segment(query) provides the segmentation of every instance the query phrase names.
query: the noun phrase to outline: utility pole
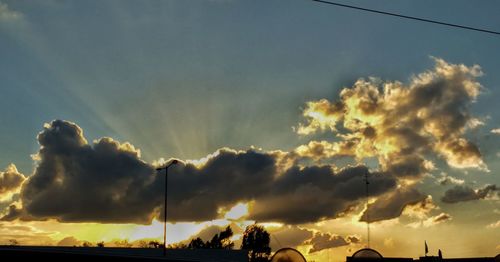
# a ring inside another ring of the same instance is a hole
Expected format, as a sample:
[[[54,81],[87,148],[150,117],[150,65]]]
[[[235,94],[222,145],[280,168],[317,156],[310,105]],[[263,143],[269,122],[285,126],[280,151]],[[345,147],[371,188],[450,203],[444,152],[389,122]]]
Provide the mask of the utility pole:
[[[169,167],[178,163],[178,160],[172,160],[169,164],[163,167],[155,169],[158,171],[165,169],[165,177],[164,206],[164,232],[163,237],[164,235],[163,244],[163,256],[167,255],[166,254],[166,234],[167,214],[167,200],[168,180],[168,169]]]
[[[368,171],[366,171],[365,174],[365,178],[366,204],[366,210],[365,215],[366,213],[367,231],[367,247],[370,248],[370,229],[369,210],[369,193],[368,188],[369,184],[368,177]]]

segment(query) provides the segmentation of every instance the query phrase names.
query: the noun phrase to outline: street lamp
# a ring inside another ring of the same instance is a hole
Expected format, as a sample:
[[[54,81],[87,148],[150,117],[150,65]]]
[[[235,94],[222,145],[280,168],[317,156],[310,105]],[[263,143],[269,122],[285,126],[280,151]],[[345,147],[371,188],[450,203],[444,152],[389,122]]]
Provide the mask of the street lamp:
[[[167,213],[167,192],[168,186],[167,188],[168,174],[168,169],[169,167],[178,163],[178,160],[173,159],[170,163],[163,167],[157,168],[155,169],[158,171],[165,169],[165,186],[164,205],[164,232],[163,251],[163,256],[167,255],[166,254],[166,233]]]

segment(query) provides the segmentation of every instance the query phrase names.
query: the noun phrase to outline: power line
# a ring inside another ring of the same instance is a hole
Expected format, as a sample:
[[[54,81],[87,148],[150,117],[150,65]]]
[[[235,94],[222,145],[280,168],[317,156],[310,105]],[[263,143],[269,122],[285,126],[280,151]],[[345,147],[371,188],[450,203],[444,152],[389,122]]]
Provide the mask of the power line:
[[[353,9],[369,12],[386,15],[413,20],[430,23],[442,25],[452,27],[469,30],[492,34],[500,35],[500,32],[477,28],[461,25],[444,22],[433,20],[427,19],[411,16],[377,10],[365,8],[349,5],[328,1],[322,0],[312,0],[310,1],[326,4],[343,7]]]

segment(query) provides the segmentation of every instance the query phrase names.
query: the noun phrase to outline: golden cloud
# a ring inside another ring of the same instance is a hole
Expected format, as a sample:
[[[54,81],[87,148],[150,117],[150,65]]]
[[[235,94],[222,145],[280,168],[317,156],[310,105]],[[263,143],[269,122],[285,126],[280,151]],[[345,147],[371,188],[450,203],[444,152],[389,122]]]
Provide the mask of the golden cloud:
[[[469,108],[480,93],[482,87],[475,79],[483,74],[477,65],[469,67],[461,64],[451,64],[439,58],[434,58],[435,64],[433,70],[426,71],[411,78],[407,85],[397,81],[384,81],[374,78],[357,80],[352,87],[342,89],[337,101],[332,102],[325,99],[307,102],[303,114],[305,122],[298,125],[297,132],[304,135],[312,134],[319,131],[331,131],[341,140],[336,142],[322,141],[313,141],[298,147],[295,151],[298,155],[315,159],[339,156],[351,156],[359,160],[369,157],[376,157],[384,171],[394,171],[396,176],[418,177],[433,169],[433,164],[425,157],[431,152],[443,158],[449,166],[456,168],[473,168],[488,171],[487,166],[483,161],[478,147],[464,137],[466,130],[478,125],[480,121],[471,115]]]

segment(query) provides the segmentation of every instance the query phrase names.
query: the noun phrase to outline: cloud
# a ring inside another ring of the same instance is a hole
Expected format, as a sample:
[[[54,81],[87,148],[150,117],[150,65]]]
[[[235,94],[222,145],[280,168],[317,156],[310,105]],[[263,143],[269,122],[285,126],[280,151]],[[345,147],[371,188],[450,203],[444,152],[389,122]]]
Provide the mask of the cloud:
[[[431,195],[427,195],[425,199],[414,204],[410,204],[405,207],[404,206],[403,214],[404,214],[410,217],[416,217],[414,218],[424,219],[428,218],[429,214],[430,213],[435,210],[440,208],[433,202],[433,199]]]
[[[442,213],[438,215],[431,218],[431,221],[434,223],[439,223],[450,220],[451,219],[453,218],[448,214],[446,213]]]
[[[421,209],[426,208],[426,204],[428,206],[428,197],[419,192],[418,190],[412,187],[408,188],[402,187],[394,191],[386,194],[382,196],[377,199],[371,204],[369,204],[369,208],[362,215],[359,221],[367,221],[367,215],[370,222],[374,222],[378,221],[391,219],[399,217],[407,206],[417,205]]]
[[[493,229],[500,228],[500,220],[497,221],[487,225],[486,227],[489,228]]]
[[[414,228],[416,228],[425,227],[425,228],[433,226],[452,220],[452,216],[450,214],[444,213],[440,213],[440,214],[433,216],[427,218],[421,221],[408,224],[407,226]]]
[[[22,18],[22,14],[9,8],[9,6],[5,3],[0,2],[0,21],[9,21],[18,19]]]
[[[306,229],[300,228],[296,226],[285,226],[276,231],[270,231],[271,237],[271,245],[272,250],[277,250],[281,248],[288,247],[296,247],[304,244],[305,242],[313,237],[314,233],[313,231]]]
[[[494,185],[487,185],[483,188],[475,190],[467,186],[458,185],[446,191],[444,195],[441,199],[442,202],[447,203],[455,203],[475,200],[484,199],[490,194],[498,193],[498,188]]]
[[[226,210],[239,203],[251,203],[248,218],[262,222],[270,221],[297,224],[333,218],[359,203],[366,195],[363,188],[365,173],[370,178],[370,196],[375,197],[396,188],[396,179],[389,175],[370,171],[364,166],[350,166],[339,169],[329,165],[301,167],[294,164],[282,171],[284,155],[273,152],[262,152],[253,150],[239,151],[228,149],[220,149],[200,163],[181,162],[168,170],[168,220],[173,221],[204,221],[222,218],[221,209]],[[165,175],[157,173],[153,166],[140,159],[140,151],[128,143],[121,143],[109,138],[102,138],[91,143],[87,142],[80,127],[71,122],[56,120],[44,126],[44,130],[37,136],[41,148],[37,154],[37,165],[33,175],[28,178],[21,191],[22,208],[13,206],[4,220],[19,217],[37,219],[55,219],[64,222],[138,223],[147,224],[155,217],[162,219]]]
[[[152,166],[139,159],[141,153],[128,143],[121,144],[110,138],[102,138],[89,145],[83,135],[83,131],[76,124],[64,121],[57,120],[45,125],[44,129],[38,136],[38,141],[41,147],[37,156],[39,160],[34,173],[26,182],[21,192],[21,197],[24,211],[33,216],[40,219],[53,218],[67,222],[95,221],[113,223],[127,222],[142,223],[149,223],[153,216],[152,212],[162,200],[155,190],[157,177]]]
[[[11,198],[13,194],[18,192],[22,184],[26,178],[19,172],[14,164],[10,164],[3,172],[0,172],[0,200],[8,198]]]
[[[428,157],[432,154],[442,157],[449,166],[456,168],[473,168],[488,171],[477,146],[464,137],[466,130],[479,125],[480,121],[470,113],[470,105],[475,102],[482,88],[476,79],[482,75],[480,67],[476,65],[469,67],[459,64],[450,64],[439,58],[434,58],[435,66],[432,70],[414,76],[408,84],[395,81],[384,81],[374,78],[357,80],[352,87],[342,89],[338,99],[333,102],[325,99],[307,102],[303,112],[305,122],[300,124],[295,131],[302,135],[308,135],[319,131],[334,133],[339,141],[313,141],[298,147],[295,151],[298,155],[315,159],[340,156],[350,156],[360,160],[367,158],[376,157],[384,172],[409,179],[418,179],[434,168]]]
[[[378,173],[369,173],[367,168],[363,166],[347,167],[336,172],[329,166],[314,166],[305,168],[293,167],[275,179],[273,185],[266,194],[255,199],[255,203],[250,210],[250,218],[259,221],[272,221],[293,224],[298,224],[334,218],[365,198],[364,180],[366,173],[371,181],[370,196],[377,196],[395,188],[396,184],[395,178]]]
[[[6,211],[0,219],[0,221],[12,221],[16,219],[19,219],[26,220],[24,216],[23,210],[16,205],[17,204],[13,204],[9,206]]]
[[[57,243],[57,246],[79,246],[82,242],[74,237],[73,236],[69,236],[62,239]]]
[[[456,178],[452,176],[446,175],[448,174],[443,173],[439,179],[437,181],[439,184],[444,186],[445,185],[453,184],[456,185],[461,185],[465,183],[465,180]]]
[[[51,237],[55,232],[44,231],[29,225],[19,225],[9,222],[0,222],[0,245],[8,245],[11,240],[15,240],[21,245],[52,245],[55,243]]]
[[[312,253],[320,251],[326,249],[332,248],[349,245],[350,243],[347,239],[337,235],[332,235],[328,233],[315,233],[313,237],[309,240],[304,243],[307,244],[312,245],[312,247],[309,251],[309,253]],[[353,240],[356,241],[352,243],[355,243],[360,242],[358,241],[360,240],[353,236],[349,236],[349,240]]]
[[[490,132],[494,134],[500,134],[500,128],[495,128],[497,129],[492,129]]]
[[[319,132],[334,132],[338,141],[313,141],[298,147],[293,152],[250,150],[238,151],[226,148],[220,149],[198,162],[186,161],[170,167],[168,177],[168,220],[173,221],[205,221],[224,217],[219,210],[227,210],[239,203],[249,203],[249,213],[245,218],[262,222],[277,222],[297,224],[333,219],[361,204],[365,197],[364,176],[368,175],[370,183],[370,197],[376,201],[370,205],[371,221],[378,221],[397,217],[408,207],[424,202],[427,196],[407,185],[419,180],[435,168],[428,155],[439,155],[452,167],[487,170],[478,147],[465,138],[465,131],[478,123],[468,109],[481,92],[481,86],[476,80],[482,73],[479,67],[450,64],[438,58],[433,69],[414,76],[408,84],[397,82],[384,82],[375,78],[359,79],[352,87],[341,90],[338,101],[320,100],[307,102],[302,114],[306,120],[295,129],[301,136]],[[86,140],[80,127],[71,122],[56,120],[44,126],[37,138],[40,145],[34,173],[22,185],[20,205],[11,206],[3,219],[55,219],[65,222],[135,223],[149,224],[154,218],[162,219],[165,175],[157,173],[154,165],[142,160],[139,150],[129,143],[121,143],[108,137],[91,142]],[[326,157],[351,157],[360,162],[366,158],[376,158],[380,166],[378,171],[371,171],[364,165],[338,167],[308,160],[309,167],[298,164],[305,158],[320,160]]]

